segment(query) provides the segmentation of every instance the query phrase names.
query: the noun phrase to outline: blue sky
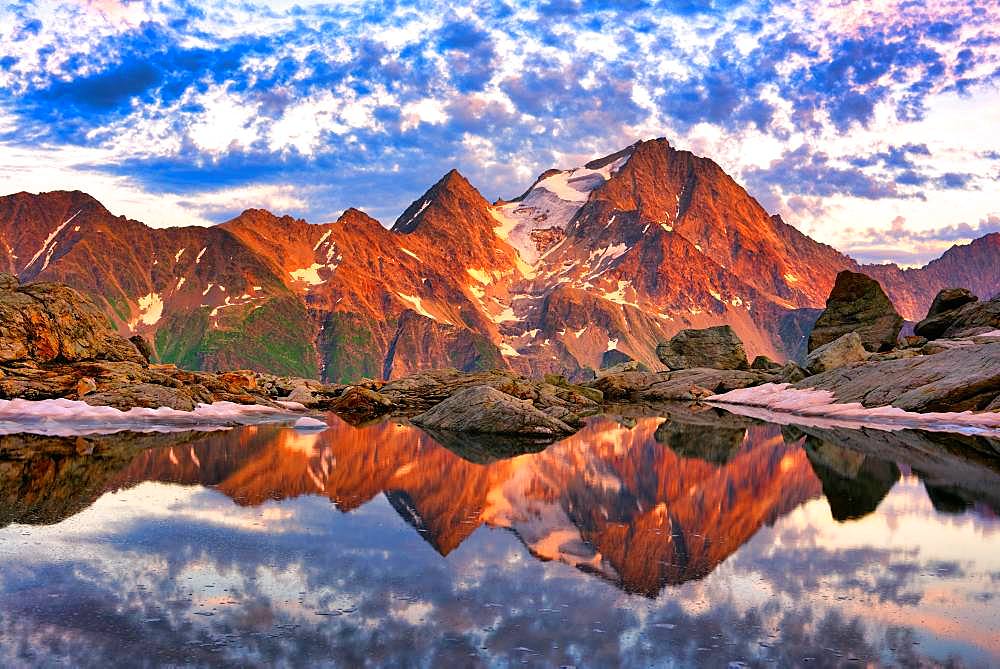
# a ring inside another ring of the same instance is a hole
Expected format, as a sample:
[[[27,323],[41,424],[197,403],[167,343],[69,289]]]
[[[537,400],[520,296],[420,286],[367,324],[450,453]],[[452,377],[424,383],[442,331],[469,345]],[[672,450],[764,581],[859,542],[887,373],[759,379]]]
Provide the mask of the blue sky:
[[[217,223],[255,205],[325,223],[349,206],[362,207],[387,224],[447,170],[456,166],[490,199],[520,193],[544,168],[573,166],[641,139],[665,135],[674,145],[714,158],[767,207],[806,232],[863,260],[921,263],[951,245],[1000,228],[1000,2],[885,0],[867,2],[572,0],[529,2],[146,2],[7,2],[0,16],[0,192],[86,189],[113,210],[156,226]]]

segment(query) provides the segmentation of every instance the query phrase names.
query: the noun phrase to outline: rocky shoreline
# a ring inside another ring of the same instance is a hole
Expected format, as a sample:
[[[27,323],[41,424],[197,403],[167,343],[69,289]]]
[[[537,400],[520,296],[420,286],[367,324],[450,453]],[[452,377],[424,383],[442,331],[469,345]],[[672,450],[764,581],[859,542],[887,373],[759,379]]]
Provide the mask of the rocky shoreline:
[[[0,422],[14,400],[73,400],[88,406],[189,412],[219,404],[270,409],[274,412],[332,411],[358,425],[388,414],[404,416],[446,442],[458,435],[514,436],[542,444],[572,433],[608,403],[713,402],[795,412],[794,393],[822,393],[833,413],[843,413],[843,405],[866,409],[892,408],[916,414],[974,412],[995,416],[1000,429],[1000,297],[981,303],[965,290],[942,291],[914,336],[897,339],[901,323],[878,284],[864,275],[843,272],[810,339],[811,350],[803,366],[791,362],[781,365],[760,356],[749,363],[741,341],[728,326],[683,331],[656,350],[667,370],[653,371],[634,361],[623,360],[582,385],[555,375],[533,380],[502,370],[465,373],[450,369],[427,370],[387,382],[366,380],[353,384],[327,384],[311,379],[283,377],[245,370],[217,373],[189,371],[149,361],[149,348],[141,338],[127,339],[115,333],[94,304],[66,285],[39,283],[23,286],[7,274],[0,277]],[[824,415],[823,402],[810,401],[804,415]]]

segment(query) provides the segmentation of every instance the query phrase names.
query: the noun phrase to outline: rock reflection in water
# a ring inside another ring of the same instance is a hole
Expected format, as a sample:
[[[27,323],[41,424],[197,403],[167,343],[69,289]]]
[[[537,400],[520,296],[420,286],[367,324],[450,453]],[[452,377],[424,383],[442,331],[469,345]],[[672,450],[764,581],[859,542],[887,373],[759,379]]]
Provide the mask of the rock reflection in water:
[[[0,543],[0,665],[42,664],[61,659],[78,666],[122,663],[126,647],[139,642],[151,664],[303,665],[575,664],[585,666],[729,663],[836,666],[855,658],[872,663],[988,665],[999,661],[995,575],[1000,572],[995,498],[998,470],[987,467],[989,443],[972,444],[973,454],[936,434],[844,432],[781,428],[723,414],[659,408],[650,414],[595,418],[581,432],[542,451],[498,460],[483,444],[462,457],[411,426],[387,420],[358,430],[332,418],[333,428],[317,435],[267,425],[147,444],[138,436],[133,446],[10,438],[0,450],[0,486],[5,500],[34,499],[7,516]]]

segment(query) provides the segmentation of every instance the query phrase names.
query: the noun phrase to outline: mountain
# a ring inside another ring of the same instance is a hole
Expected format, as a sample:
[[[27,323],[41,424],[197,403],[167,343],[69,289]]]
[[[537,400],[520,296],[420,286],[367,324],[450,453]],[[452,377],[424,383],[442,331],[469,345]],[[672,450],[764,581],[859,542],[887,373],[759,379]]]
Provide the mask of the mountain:
[[[333,223],[315,224],[253,208],[219,226],[157,229],[111,214],[97,201],[81,192],[21,193],[0,198],[0,265],[25,280],[59,280],[92,294],[122,333],[149,335],[162,360],[204,369],[244,367],[344,382],[363,377],[396,378],[420,369],[449,366],[465,370],[508,368],[530,375],[552,372],[581,376],[598,367],[605,352],[614,348],[656,368],[655,345],[681,329],[730,323],[751,353],[781,359],[799,356],[810,328],[840,269],[864,271],[880,281],[904,318],[921,319],[939,288],[964,285],[985,298],[1000,288],[1000,235],[994,234],[952,249],[922,269],[902,269],[893,265],[863,266],[771,215],[712,160],[673,148],[664,138],[641,142],[575,169],[544,171],[524,193],[514,199],[489,202],[456,170],[448,173],[409,206],[389,229],[359,210],[349,209]]]
[[[8,246],[8,262],[22,281],[53,281],[69,284],[94,298],[121,332],[151,335],[160,357],[186,367],[212,369],[248,367],[309,376],[317,374],[317,358],[311,333],[314,328],[300,299],[266,259],[221,227],[197,227],[152,229],[138,222],[114,216],[92,197],[81,192],[58,192],[35,195],[22,193],[0,198],[0,235]]]

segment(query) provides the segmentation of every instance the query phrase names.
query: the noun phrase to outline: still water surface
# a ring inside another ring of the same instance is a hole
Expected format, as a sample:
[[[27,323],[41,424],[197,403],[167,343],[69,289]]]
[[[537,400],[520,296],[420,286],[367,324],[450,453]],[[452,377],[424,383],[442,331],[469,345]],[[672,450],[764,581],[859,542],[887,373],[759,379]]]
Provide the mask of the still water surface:
[[[481,445],[445,447],[414,427],[393,420],[357,428],[329,416],[330,430],[316,434],[270,425],[209,434],[127,435],[65,439],[17,436],[0,438],[0,666],[594,666],[1000,666],[1000,470],[993,440],[944,434],[824,431],[751,422],[714,410],[694,415],[681,410],[672,415],[595,418],[577,435],[538,452],[494,460]]]

